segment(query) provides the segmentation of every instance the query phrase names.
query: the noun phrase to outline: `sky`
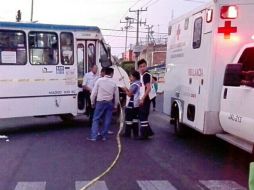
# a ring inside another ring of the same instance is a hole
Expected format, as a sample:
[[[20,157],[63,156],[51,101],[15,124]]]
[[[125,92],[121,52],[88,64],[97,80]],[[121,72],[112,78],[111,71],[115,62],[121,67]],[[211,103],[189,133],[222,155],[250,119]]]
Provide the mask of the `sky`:
[[[111,45],[113,54],[119,56],[124,52],[125,40],[125,31],[118,31],[102,30],[105,29],[109,29],[120,30],[126,24],[121,24],[120,20],[125,21],[125,17],[127,16],[135,18],[137,14],[128,12],[129,8],[133,10],[143,8],[148,10],[141,13],[142,21],[146,21],[146,23],[153,26],[154,38],[166,38],[167,29],[169,21],[174,17],[175,18],[189,11],[202,4],[202,2],[207,2],[211,0],[141,0],[34,0],[34,13],[33,20],[42,23],[59,24],[82,25],[91,25],[100,27],[107,42]],[[21,10],[22,14],[22,22],[29,22],[31,14],[31,0],[0,0],[1,4],[0,9],[0,21],[15,21],[17,10]],[[136,38],[135,40],[136,32],[130,32],[128,36],[128,44],[135,44]],[[140,40],[146,40],[146,33],[140,33]],[[144,24],[139,30],[143,32],[146,31]],[[131,30],[136,31],[136,25],[133,24]]]

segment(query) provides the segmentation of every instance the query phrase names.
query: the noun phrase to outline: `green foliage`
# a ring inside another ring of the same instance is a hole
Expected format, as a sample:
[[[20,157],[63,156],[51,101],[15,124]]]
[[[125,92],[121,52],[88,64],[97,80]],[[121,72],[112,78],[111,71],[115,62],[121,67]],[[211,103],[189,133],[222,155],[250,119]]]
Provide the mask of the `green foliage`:
[[[135,62],[127,61],[123,62],[122,62],[121,66],[128,74],[129,75],[132,70],[135,69]]]

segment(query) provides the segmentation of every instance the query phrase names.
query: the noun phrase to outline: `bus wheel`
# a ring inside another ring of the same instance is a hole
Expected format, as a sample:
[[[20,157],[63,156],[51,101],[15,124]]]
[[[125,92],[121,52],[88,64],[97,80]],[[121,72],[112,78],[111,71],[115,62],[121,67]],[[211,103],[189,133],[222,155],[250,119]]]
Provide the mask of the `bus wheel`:
[[[60,114],[60,119],[61,117],[62,121],[67,122],[72,122],[74,120],[74,116],[71,114],[62,114],[61,116]]]
[[[185,128],[183,124],[179,122],[179,118],[177,118],[179,117],[175,118],[174,127],[174,131],[175,135],[180,136],[178,137],[183,137],[185,134]]]

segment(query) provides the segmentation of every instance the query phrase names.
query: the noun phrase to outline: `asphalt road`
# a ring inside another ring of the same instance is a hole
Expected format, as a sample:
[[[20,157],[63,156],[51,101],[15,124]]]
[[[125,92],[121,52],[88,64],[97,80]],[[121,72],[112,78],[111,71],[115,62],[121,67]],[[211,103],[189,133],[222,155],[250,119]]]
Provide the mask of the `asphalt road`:
[[[122,139],[123,147],[123,151],[119,161],[112,171],[91,189],[96,190],[205,190],[210,189],[215,190],[228,190],[235,189],[240,190],[247,189],[249,164],[252,160],[251,156],[247,153],[224,142],[212,136],[204,136],[193,130],[188,130],[188,136],[183,138],[176,137],[173,132],[173,128],[169,126],[169,118],[160,113],[162,104],[161,97],[159,97],[158,104],[158,111],[152,113],[150,118],[151,124],[156,134],[153,139],[146,141],[138,141],[131,139]],[[115,136],[113,134],[107,142],[90,142],[86,140],[91,128],[86,127],[88,122],[86,117],[80,117],[70,124],[63,123],[58,117],[48,117],[46,118],[25,118],[1,120],[0,125],[0,135],[8,135],[8,140],[0,138],[0,190],[73,190],[78,189],[106,169],[114,159],[117,152]],[[115,122],[112,128],[116,133],[118,128]]]

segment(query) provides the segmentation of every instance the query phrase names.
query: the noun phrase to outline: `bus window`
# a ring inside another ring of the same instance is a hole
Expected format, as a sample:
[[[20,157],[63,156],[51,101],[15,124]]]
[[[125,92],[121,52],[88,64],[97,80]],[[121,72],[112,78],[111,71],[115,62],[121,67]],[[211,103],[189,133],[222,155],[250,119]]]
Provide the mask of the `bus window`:
[[[58,64],[58,38],[56,33],[44,32],[30,32],[28,37],[29,41],[29,43],[30,63],[33,65],[54,65]]]
[[[21,31],[20,31],[0,30],[0,65],[22,65],[26,64],[27,60],[26,40],[25,33]]]
[[[84,45],[82,44],[78,44],[77,49],[77,53],[78,65],[77,63],[78,71],[78,86],[81,87],[82,87],[82,84],[84,76],[84,70],[85,72],[84,65],[85,67],[84,62],[85,62],[84,49]]]
[[[94,65],[96,64],[96,51],[95,44],[93,43],[89,43],[87,46],[88,61],[88,68],[90,68]]]
[[[202,25],[203,19],[204,18],[200,17],[196,19],[194,23],[193,41],[193,49],[196,49],[200,48],[201,44],[202,32]]]
[[[65,32],[60,34],[61,53],[61,63],[65,65],[72,65],[74,63],[74,59],[73,55],[74,53],[74,49],[73,44],[74,46],[73,40],[74,42],[73,37],[73,35],[74,34]]]

